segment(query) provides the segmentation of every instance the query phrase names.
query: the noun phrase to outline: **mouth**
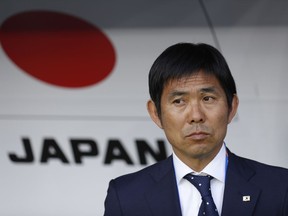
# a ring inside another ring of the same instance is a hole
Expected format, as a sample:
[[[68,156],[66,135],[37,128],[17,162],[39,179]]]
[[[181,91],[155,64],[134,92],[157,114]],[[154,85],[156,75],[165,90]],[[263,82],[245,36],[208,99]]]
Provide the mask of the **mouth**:
[[[194,132],[186,136],[188,138],[194,140],[202,140],[206,139],[209,135],[209,133],[204,132],[200,131],[198,132]]]

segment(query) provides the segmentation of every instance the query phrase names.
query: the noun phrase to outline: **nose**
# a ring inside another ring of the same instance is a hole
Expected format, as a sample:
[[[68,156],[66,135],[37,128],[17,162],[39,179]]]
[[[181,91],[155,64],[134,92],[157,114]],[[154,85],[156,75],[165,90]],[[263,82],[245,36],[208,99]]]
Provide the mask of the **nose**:
[[[189,108],[188,113],[188,121],[190,124],[195,123],[200,123],[205,121],[205,115],[203,109],[199,103],[192,103]]]

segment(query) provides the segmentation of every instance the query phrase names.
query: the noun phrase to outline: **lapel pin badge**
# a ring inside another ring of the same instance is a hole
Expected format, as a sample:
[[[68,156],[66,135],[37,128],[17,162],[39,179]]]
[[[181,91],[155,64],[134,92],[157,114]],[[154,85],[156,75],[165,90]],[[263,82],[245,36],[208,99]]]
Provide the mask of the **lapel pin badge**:
[[[250,200],[250,196],[243,196],[243,202],[249,202]]]

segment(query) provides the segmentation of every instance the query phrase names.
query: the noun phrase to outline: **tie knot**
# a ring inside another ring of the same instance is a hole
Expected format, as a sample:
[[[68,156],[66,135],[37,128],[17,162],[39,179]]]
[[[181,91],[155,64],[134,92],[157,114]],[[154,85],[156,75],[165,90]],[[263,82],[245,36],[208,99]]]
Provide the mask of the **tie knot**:
[[[195,175],[191,174],[187,174],[184,178],[186,179],[195,186],[200,193],[202,197],[209,196],[211,196],[210,180],[214,177],[208,175],[206,176]]]

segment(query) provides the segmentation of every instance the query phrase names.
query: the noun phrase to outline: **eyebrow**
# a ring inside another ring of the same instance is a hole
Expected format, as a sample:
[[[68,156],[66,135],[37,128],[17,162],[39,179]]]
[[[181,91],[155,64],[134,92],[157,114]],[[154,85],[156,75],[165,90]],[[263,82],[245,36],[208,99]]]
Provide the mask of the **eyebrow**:
[[[189,95],[189,91],[175,90],[171,92],[170,92],[168,96],[169,100],[171,100],[176,97],[180,97],[182,96]],[[215,86],[210,86],[212,87],[204,87],[199,90],[200,94],[210,93],[213,94],[219,94],[219,92]]]
[[[189,91],[174,90],[174,92],[173,90],[170,94],[169,92],[169,97],[173,98],[173,97],[177,96],[181,96],[184,95],[189,94]],[[199,92],[204,93],[216,93],[218,92],[216,88],[212,86],[211,87],[207,87],[201,88]]]
[[[168,98],[173,98],[179,96],[187,95],[189,93],[186,91],[181,91],[175,90],[170,93],[169,94]]]
[[[212,86],[212,87],[201,88],[200,91],[200,92],[207,93],[217,93],[218,92],[215,87]]]

